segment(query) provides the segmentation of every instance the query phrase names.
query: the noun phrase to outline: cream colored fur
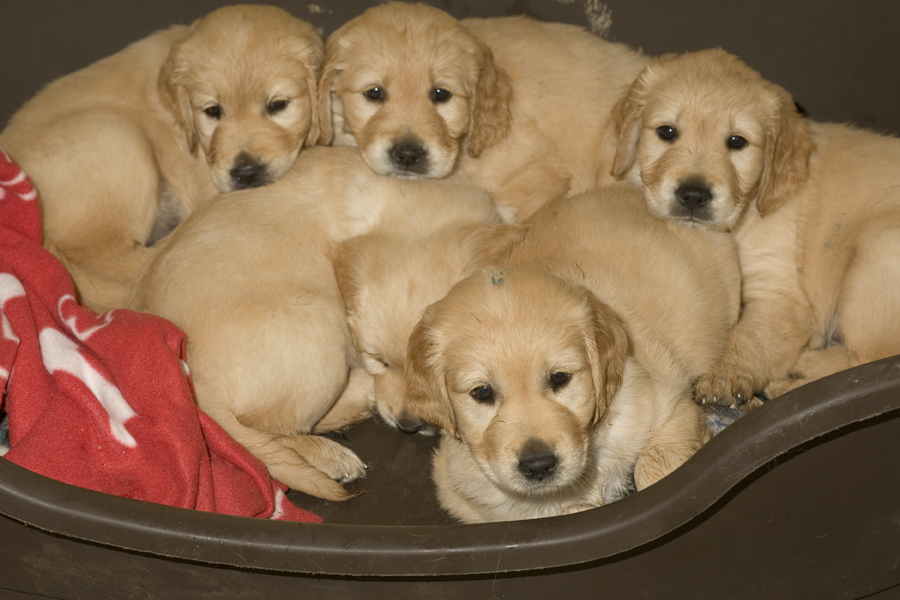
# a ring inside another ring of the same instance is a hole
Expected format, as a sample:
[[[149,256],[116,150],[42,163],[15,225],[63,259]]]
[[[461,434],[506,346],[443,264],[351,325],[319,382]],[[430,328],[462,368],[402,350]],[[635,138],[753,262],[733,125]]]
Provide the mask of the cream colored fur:
[[[99,311],[123,305],[138,274],[155,253],[152,244],[213,195],[240,187],[231,174],[233,168],[249,161],[264,169],[253,185],[274,181],[290,167],[303,144],[318,140],[318,128],[313,104],[324,42],[311,26],[274,7],[233,6],[220,9],[189,26],[176,26],[154,34],[101,61],[51,83],[14,115],[0,136],[0,147],[15,159],[35,183],[42,204],[44,243],[68,268],[82,301]],[[203,111],[219,107],[220,115],[214,119]]]
[[[545,205],[528,221],[525,238],[506,258],[456,284],[446,297],[427,308],[410,340],[407,363],[407,401],[411,409],[444,429],[434,461],[434,476],[442,506],[462,522],[477,522],[545,517],[583,510],[617,500],[627,493],[631,473],[639,491],[656,482],[690,457],[706,439],[698,406],[691,400],[692,381],[718,362],[739,309],[737,266],[730,237],[683,229],[652,217],[641,204],[639,192],[619,185]],[[554,462],[547,473],[531,468],[534,457]],[[488,388],[493,396],[489,403],[478,399]]]
[[[621,135],[616,164],[618,174],[642,186],[651,211],[693,227],[732,232],[738,246],[742,275],[743,311],[721,363],[698,380],[696,395],[701,401],[742,402],[766,388],[774,396],[812,380],[860,364],[900,353],[900,228],[900,140],[847,126],[809,121],[798,114],[791,96],[731,55],[718,49],[678,56],[666,56],[648,66],[617,111]],[[695,219],[685,218],[677,196],[678,185],[688,178],[705,181],[712,192],[707,211]],[[661,140],[656,132],[661,125],[677,128],[675,141]],[[741,149],[729,149],[728,142],[736,134],[748,142]]]
[[[521,221],[554,197],[584,192],[608,181],[616,143],[609,112],[645,64],[647,59],[623,45],[604,41],[576,26],[536,21],[522,17],[458,20],[431,6],[395,2],[371,8],[330,35],[326,45],[326,61],[320,86],[320,110],[326,139],[359,145],[367,164],[379,173],[408,178],[440,178],[459,169],[492,193],[508,220]],[[391,156],[400,143],[421,150],[423,157],[408,168]],[[365,96],[380,94],[384,97],[374,100]]]
[[[437,181],[407,181],[377,175],[364,164],[356,148],[316,147],[303,152],[292,169],[282,179],[268,186],[221,195],[202,207],[160,244],[161,250],[138,281],[130,307],[167,318],[187,332],[187,360],[192,373],[198,405],[267,465],[272,476],[294,489],[328,499],[343,500],[351,496],[337,481],[349,481],[365,475],[364,464],[356,455],[338,443],[314,434],[335,430],[370,416],[374,404],[372,376],[366,372],[351,344],[345,312],[330,259],[335,245],[387,222],[413,230],[428,226],[431,212],[421,210],[420,205],[453,206],[460,196],[490,202],[482,191],[455,177]]]
[[[489,197],[484,194],[447,199],[456,204],[466,204],[470,207],[447,220],[447,212],[424,206],[420,207],[432,214],[429,225],[421,229],[397,228],[394,223],[387,223],[367,234],[342,243],[336,253],[335,270],[339,287],[347,307],[350,334],[368,372],[374,376],[377,411],[384,421],[407,433],[435,434],[437,429],[410,411],[405,402],[405,372],[408,340],[425,307],[443,297],[455,283],[493,261],[524,234],[521,227],[498,224],[499,217]]]

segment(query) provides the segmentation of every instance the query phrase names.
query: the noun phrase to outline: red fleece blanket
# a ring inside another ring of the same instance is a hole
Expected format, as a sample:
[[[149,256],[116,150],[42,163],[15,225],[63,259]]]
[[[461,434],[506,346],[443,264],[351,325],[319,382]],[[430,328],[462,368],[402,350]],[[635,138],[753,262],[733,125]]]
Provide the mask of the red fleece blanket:
[[[270,478],[265,466],[195,406],[185,357],[185,336],[178,328],[161,318],[120,309],[99,315],[75,300],[73,284],[61,263],[41,247],[40,205],[31,182],[6,153],[0,152],[0,383],[2,408],[8,413],[10,448],[5,458],[38,473],[71,484],[121,496],[168,505],[236,515],[320,523],[320,517],[294,506],[284,494],[285,488]]]

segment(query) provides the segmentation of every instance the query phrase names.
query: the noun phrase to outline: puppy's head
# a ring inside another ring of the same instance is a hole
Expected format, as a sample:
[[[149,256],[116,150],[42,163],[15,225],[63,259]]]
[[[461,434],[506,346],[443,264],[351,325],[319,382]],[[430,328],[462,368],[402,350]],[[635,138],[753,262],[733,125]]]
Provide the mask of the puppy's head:
[[[620,386],[628,344],[624,328],[613,312],[585,288],[570,284],[542,270],[523,267],[512,269],[490,268],[458,282],[448,295],[427,309],[409,341],[407,368],[407,400],[411,408],[466,444],[484,474],[498,487],[510,493],[525,495],[551,494],[576,487],[590,465],[592,430]]]
[[[409,178],[441,178],[454,171],[460,151],[465,150],[474,157],[505,136],[509,126],[509,99],[512,93],[508,75],[496,66],[489,48],[475,38],[454,18],[440,10],[423,4],[390,3],[371,8],[330,35],[326,44],[326,59],[319,91],[320,118],[326,142],[349,135],[358,146],[367,164],[378,174]]]
[[[404,400],[407,341],[426,306],[441,298],[459,280],[496,258],[519,238],[524,231],[521,226],[460,224],[447,226],[422,239],[379,232],[350,239],[339,246],[335,254],[334,263],[338,285],[348,310],[348,323],[351,337],[367,371],[374,376],[377,410],[384,421],[406,433],[433,435],[437,432],[436,426],[409,410]]]
[[[759,213],[766,214],[779,208],[808,176],[808,159],[813,146],[804,121],[790,95],[783,89],[767,81],[737,58],[721,50],[708,50],[684,55],[666,55],[651,62],[637,79],[627,95],[614,110],[618,134],[618,145],[613,170],[615,177],[639,176],[650,210],[659,216],[695,226],[718,230],[730,230],[739,220],[748,205],[755,201]]]
[[[320,35],[308,24],[275,7],[239,5],[216,10],[193,24],[187,38],[172,49],[159,75],[160,100],[184,131],[192,152],[202,148],[219,192],[264,185],[280,178],[292,165],[302,146],[317,143],[319,136],[318,118],[315,109],[317,80],[324,55],[324,46]]]

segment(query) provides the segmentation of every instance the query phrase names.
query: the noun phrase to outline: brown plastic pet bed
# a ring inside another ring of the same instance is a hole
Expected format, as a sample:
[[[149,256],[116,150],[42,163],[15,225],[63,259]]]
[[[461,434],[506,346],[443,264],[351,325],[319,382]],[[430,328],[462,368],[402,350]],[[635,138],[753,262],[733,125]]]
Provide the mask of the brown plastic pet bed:
[[[134,501],[68,486],[0,460],[0,588],[11,598],[409,598],[888,598],[900,589],[900,358],[891,358],[823,379],[771,402],[728,427],[679,469],[656,485],[616,503],[582,513],[549,519],[478,525],[389,525],[341,524],[333,515],[323,524],[291,523],[218,515]],[[372,422],[349,432],[349,442],[385,475],[380,481],[373,474],[347,521],[438,518],[424,513],[410,518],[406,513],[418,498],[430,503],[427,438],[403,436]],[[391,489],[399,480],[414,488],[398,499]],[[410,445],[417,446],[423,460],[409,461]]]
[[[366,479],[352,486],[363,494],[341,505],[291,493],[294,503],[324,517],[324,524],[280,522],[192,511],[121,498],[63,484],[0,459],[0,599],[353,598],[561,598],[565,600],[607,598],[892,598],[900,594],[900,356],[827,377],[775,400],[729,426],[678,470],[657,484],[616,503],[579,514],[539,520],[479,525],[454,525],[437,507],[428,470],[434,438],[405,436],[373,420],[348,431],[346,442],[372,466]],[[852,122],[881,131],[900,132],[900,84],[894,74],[900,53],[895,31],[900,4],[824,5],[813,0],[765,0],[753,3],[628,1],[590,2],[456,0],[435,4],[459,17],[521,13],[592,26],[600,33],[653,54],[723,46],[793,93],[814,119]],[[192,20],[222,4],[212,1],[112,5],[94,0],[69,4],[37,0],[5,6],[0,51],[4,68],[0,123],[43,83],[111,53],[158,28]],[[373,0],[307,4],[275,2],[329,32],[370,5]]]

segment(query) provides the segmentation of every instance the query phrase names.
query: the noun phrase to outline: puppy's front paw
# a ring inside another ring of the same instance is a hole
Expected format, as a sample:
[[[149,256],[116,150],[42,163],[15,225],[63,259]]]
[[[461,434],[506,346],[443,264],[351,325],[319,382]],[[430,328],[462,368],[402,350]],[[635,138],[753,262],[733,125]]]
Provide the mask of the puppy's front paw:
[[[694,388],[694,400],[700,404],[713,404],[723,406],[740,407],[753,398],[760,387],[752,376],[731,365],[722,365],[719,369],[709,374],[700,377],[696,382]]]
[[[322,436],[312,435],[302,435],[282,441],[289,447],[299,454],[311,465],[339,483],[347,483],[366,476],[366,465],[353,451],[337,442]]]
[[[333,447],[330,452],[321,454],[313,458],[307,457],[311,464],[339,483],[347,483],[365,477],[367,467],[363,461],[351,450],[335,442],[331,442]]]

